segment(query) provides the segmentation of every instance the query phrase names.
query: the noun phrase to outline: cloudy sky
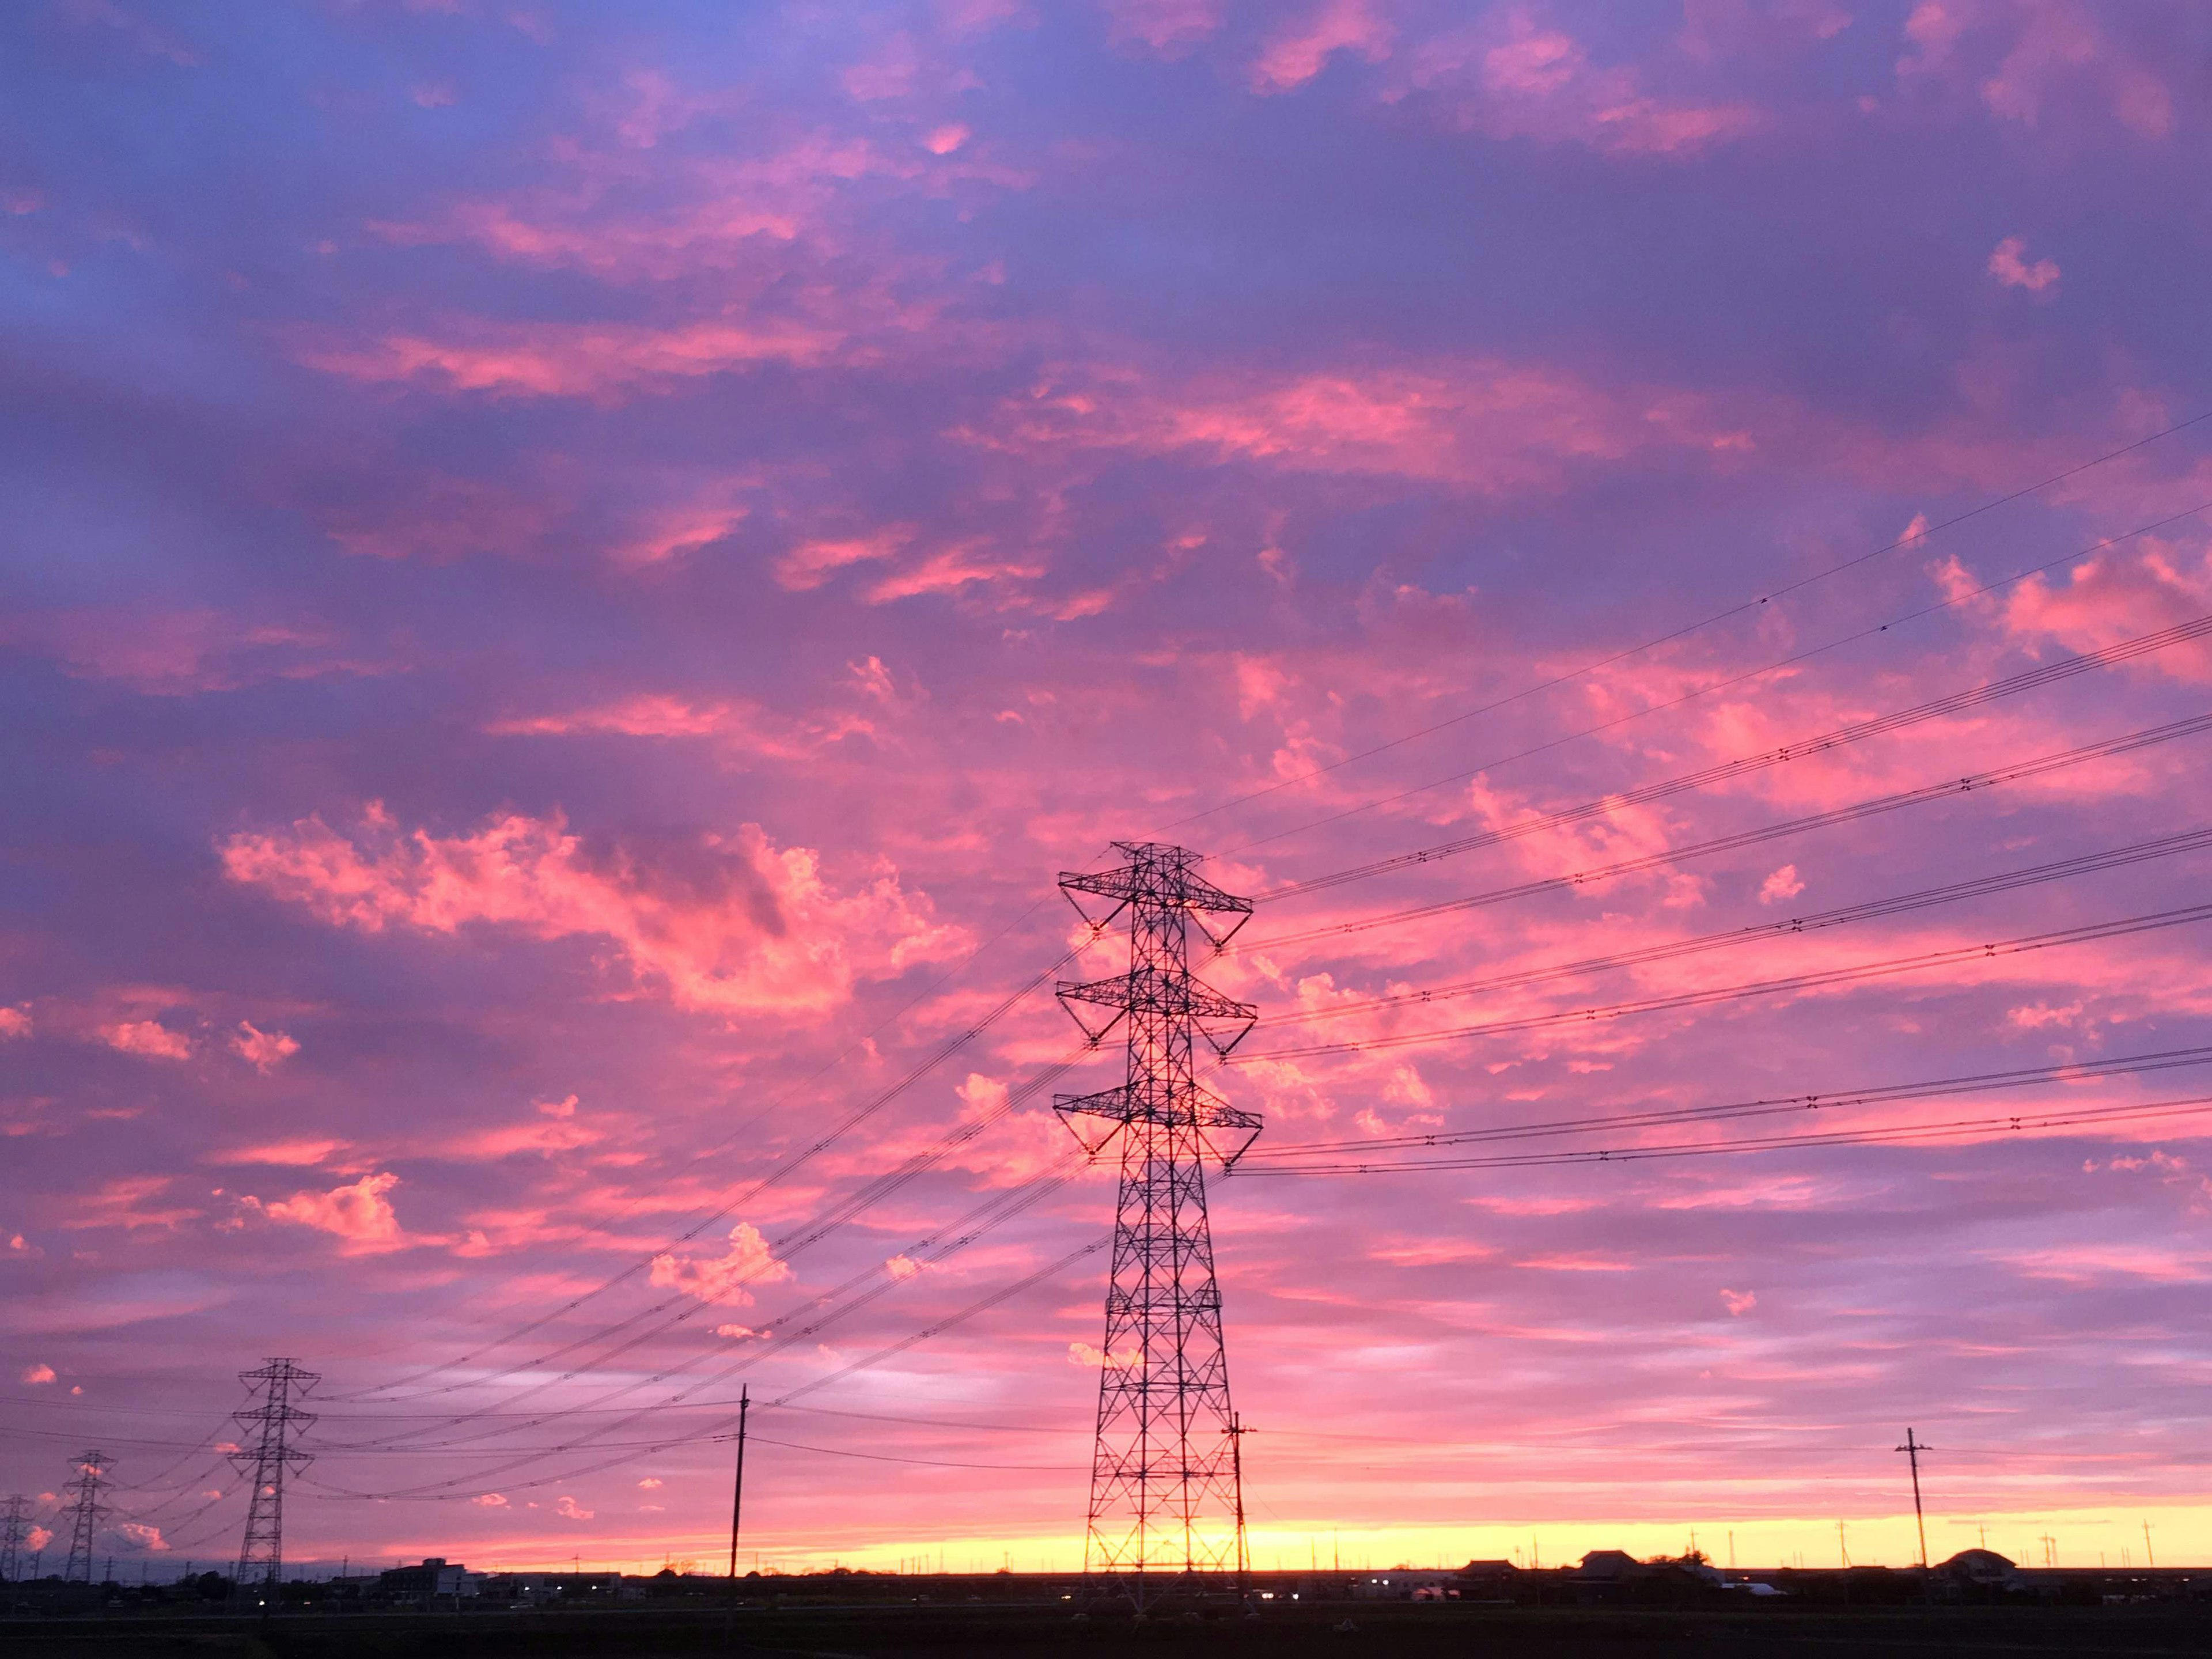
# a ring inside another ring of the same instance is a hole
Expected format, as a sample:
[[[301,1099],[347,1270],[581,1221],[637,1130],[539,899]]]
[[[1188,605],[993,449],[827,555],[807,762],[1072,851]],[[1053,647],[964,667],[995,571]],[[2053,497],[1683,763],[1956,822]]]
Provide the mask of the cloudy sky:
[[[2212,1552],[2203,1292],[2212,1276],[2212,1121],[2177,1103],[2212,1094],[2202,770],[2212,656],[2212,344],[2203,321],[2205,15],[2078,0],[1463,4],[1423,0],[925,0],[875,6],[364,0],[264,7],[35,0],[0,25],[0,302],[6,308],[0,963],[0,1482],[49,1516],[78,1450],[113,1457],[118,1573],[235,1553],[244,1495],[221,1456],[242,1371],[283,1354],[321,1374],[318,1458],[285,1517],[294,1559],[444,1554],[474,1565],[713,1559],[726,1504],[728,1401],[752,1391],[747,1548],[767,1562],[1071,1564],[1080,1549],[1113,1174],[1071,1164],[1048,1096],[1115,1081],[1037,981],[1084,939],[1053,883],[1131,838],[1187,843],[1229,891],[1273,896],[1205,976],[1262,1018],[1214,1089],[1267,1119],[1262,1150],[1212,1200],[1259,1562],[1733,1547],[1743,1560],[1908,1559],[1904,1429],[1929,1439],[1932,1548],[1988,1540],[2021,1559]],[[1819,1133],[1863,1144],[1500,1167],[1498,1141],[1298,1159],[1279,1151],[1990,1075],[1998,1085],[1722,1121],[1601,1126],[1504,1151],[1649,1150]],[[1116,972],[1109,935],[1059,972]]]

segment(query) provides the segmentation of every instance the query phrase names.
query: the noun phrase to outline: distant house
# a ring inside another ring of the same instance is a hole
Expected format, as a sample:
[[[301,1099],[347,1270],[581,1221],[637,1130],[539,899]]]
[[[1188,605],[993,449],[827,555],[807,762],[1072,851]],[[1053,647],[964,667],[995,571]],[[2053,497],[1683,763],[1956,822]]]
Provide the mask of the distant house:
[[[1608,1549],[1587,1552],[1577,1566],[1566,1576],[1576,1580],[1610,1583],[1653,1576],[1655,1569],[1647,1566],[1626,1552]]]
[[[1963,1588],[2008,1590],[2022,1587],[2025,1583],[2013,1561],[1997,1553],[1983,1548],[1971,1548],[1960,1552],[1938,1565],[1934,1571]]]

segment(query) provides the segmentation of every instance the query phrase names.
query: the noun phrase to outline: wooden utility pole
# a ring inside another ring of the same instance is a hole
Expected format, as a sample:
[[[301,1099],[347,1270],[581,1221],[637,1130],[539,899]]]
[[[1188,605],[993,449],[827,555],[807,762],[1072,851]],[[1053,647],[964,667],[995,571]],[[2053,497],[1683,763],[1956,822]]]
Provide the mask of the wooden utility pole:
[[[1249,1430],[1242,1424],[1240,1416],[1231,1412],[1228,1431],[1231,1444],[1237,1581],[1240,1596],[1245,1592],[1249,1571],[1245,1516],[1242,1490],[1241,1439]]]
[[[740,1410],[736,1452],[732,1527],[727,1574],[733,1598],[736,1586],[738,1543],[741,1520],[747,1413],[749,1410],[749,1389],[741,1386]]]
[[[1911,1474],[1911,1481],[1919,1540],[1920,1562],[1924,1572],[1929,1568],[1926,1541],[1920,1485],[1917,1472],[1917,1455],[1920,1451],[1930,1449],[1923,1443],[1917,1442],[1913,1430],[1908,1426],[1907,1441],[1894,1449],[1908,1454]]]

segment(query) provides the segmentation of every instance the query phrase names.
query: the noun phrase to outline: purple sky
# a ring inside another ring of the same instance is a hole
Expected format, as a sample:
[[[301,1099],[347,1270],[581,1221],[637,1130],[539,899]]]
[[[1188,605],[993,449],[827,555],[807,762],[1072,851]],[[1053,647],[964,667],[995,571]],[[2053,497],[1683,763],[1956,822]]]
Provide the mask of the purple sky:
[[[243,1498],[211,1449],[242,1370],[283,1353],[324,1374],[323,1455],[286,1516],[297,1559],[711,1559],[727,1482],[720,1410],[624,1410],[827,1386],[754,1418],[762,1559],[1068,1564],[1079,1557],[1104,1268],[1092,1255],[905,1351],[878,1356],[1102,1235],[1111,1176],[1028,1189],[1071,1146],[1024,1078],[1068,1056],[1074,1028],[1036,994],[791,1173],[759,1187],[1075,942],[1053,879],[1132,836],[1181,840],[1249,894],[1675,778],[2212,613],[2212,423],[2168,430],[2212,409],[2204,13],[2064,0],[1509,5],[1166,0],[577,8],[455,0],[265,8],[40,0],[0,24],[0,301],[7,314],[0,895],[0,1490],[52,1495],[87,1444],[115,1455],[121,1562],[234,1553]],[[1735,1537],[1745,1559],[1908,1555],[1903,1428],[1931,1439],[1932,1543],[2118,1559],[2143,1518],[2203,1558],[2211,1146],[2189,1118],[1613,1165],[1217,1181],[1214,1218],[1260,1560],[1441,1559]],[[2122,1058],[2212,1042],[2202,922],[1594,1022],[1540,1017],[2014,939],[2195,904],[2206,854],[2183,849],[1842,925],[1406,1007],[1344,1005],[1785,920],[2147,843],[2205,824],[2201,735],[1601,882],[1328,938],[1270,939],[1595,867],[2072,750],[2205,712],[2212,641],[2188,638],[1892,732],[1395,873],[1270,902],[1206,976],[1263,1013],[1220,1091],[1267,1119],[1263,1148],[1678,1107]],[[2212,1093],[2186,1066],[1759,1121],[1545,1142],[1581,1148],[2128,1107]],[[1271,1060],[1269,1052],[1498,1022],[1518,1030]],[[843,1285],[884,1292],[817,1334],[800,1309]],[[1037,1200],[957,1250],[959,1217],[1016,1194]],[[868,1182],[983,1124],[887,1196]]]

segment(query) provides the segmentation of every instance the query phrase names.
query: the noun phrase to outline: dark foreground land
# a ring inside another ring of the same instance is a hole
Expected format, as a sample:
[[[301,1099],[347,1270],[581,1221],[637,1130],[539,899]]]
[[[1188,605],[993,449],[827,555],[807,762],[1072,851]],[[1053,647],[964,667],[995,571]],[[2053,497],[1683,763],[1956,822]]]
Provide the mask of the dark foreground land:
[[[1373,1654],[1477,1659],[1589,1655],[1632,1659],[1717,1655],[2014,1655],[2017,1654],[2212,1655],[2212,1603],[2157,1602],[2099,1607],[1748,1607],[1719,1610],[1486,1607],[1450,1603],[1267,1609],[1254,1619],[1231,1609],[1134,1621],[1126,1613],[1077,1618],[1063,1606],[817,1607],[720,1611],[624,1608],[525,1612],[288,1613],[265,1621],[210,1614],[94,1616],[0,1621],[0,1655],[33,1659],[137,1659],[137,1656],[235,1655],[246,1659],[396,1659],[447,1655],[500,1659],[722,1655],[738,1659],[806,1656],[883,1656],[886,1659],[1024,1659],[1024,1656],[1228,1655],[1259,1659]]]

